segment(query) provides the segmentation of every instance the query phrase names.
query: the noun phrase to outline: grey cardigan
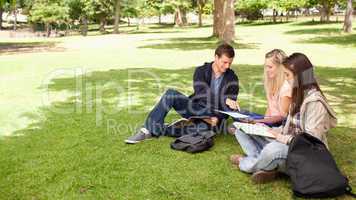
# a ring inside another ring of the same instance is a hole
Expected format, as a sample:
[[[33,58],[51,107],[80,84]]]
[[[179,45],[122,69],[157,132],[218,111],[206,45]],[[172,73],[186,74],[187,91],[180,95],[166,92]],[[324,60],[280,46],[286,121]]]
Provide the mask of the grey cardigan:
[[[311,89],[307,94],[301,106],[300,111],[300,132],[304,132],[310,134],[319,139],[328,147],[326,135],[328,131],[332,128],[336,126],[337,122],[336,114],[330,106],[326,101],[324,97],[320,92],[315,89]],[[292,117],[289,113],[285,126],[279,128],[280,133],[276,138],[276,140],[284,144],[288,144],[294,136],[290,130],[290,126],[292,122]]]

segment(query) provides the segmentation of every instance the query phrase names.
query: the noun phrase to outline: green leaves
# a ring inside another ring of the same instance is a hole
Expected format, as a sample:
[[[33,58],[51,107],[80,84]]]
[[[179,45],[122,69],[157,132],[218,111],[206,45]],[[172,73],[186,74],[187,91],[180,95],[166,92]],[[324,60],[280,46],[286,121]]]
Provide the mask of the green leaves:
[[[47,1],[39,0],[35,0],[32,8],[30,12],[30,21],[34,22],[38,22],[48,24],[60,24],[65,22],[68,21],[69,17],[69,7],[60,3],[60,1],[57,2],[52,0],[45,0]]]

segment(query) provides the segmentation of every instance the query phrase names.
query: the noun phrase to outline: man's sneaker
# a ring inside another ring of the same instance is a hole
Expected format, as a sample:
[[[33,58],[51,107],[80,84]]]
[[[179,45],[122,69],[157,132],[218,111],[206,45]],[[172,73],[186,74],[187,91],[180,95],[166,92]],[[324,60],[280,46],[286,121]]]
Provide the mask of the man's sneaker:
[[[125,140],[125,143],[130,144],[135,144],[140,142],[146,139],[152,138],[152,134],[150,134],[148,130],[145,128],[141,128],[136,134],[132,136]]]
[[[275,171],[277,170],[269,171],[265,171],[261,170],[254,173],[253,174],[251,178],[252,182],[256,184],[262,184],[270,182],[274,180],[279,176],[279,172]]]

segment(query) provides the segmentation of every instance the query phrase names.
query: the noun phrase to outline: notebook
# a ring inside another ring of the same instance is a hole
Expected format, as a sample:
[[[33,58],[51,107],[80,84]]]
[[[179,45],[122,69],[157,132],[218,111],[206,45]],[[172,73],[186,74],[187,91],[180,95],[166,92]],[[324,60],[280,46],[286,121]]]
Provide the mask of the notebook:
[[[250,118],[250,116],[246,115],[240,113],[235,111],[236,112],[228,111],[214,110],[221,113],[226,114],[236,119],[243,118]]]
[[[237,128],[241,130],[247,134],[263,136],[264,137],[275,138],[275,136],[269,132],[270,128],[267,126],[259,124],[253,124],[237,122],[234,122],[233,125]]]

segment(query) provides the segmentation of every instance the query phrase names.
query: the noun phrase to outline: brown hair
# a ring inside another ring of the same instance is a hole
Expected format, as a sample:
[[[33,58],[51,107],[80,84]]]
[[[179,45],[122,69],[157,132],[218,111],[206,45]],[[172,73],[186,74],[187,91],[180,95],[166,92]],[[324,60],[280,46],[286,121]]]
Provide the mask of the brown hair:
[[[304,91],[314,88],[322,93],[314,75],[314,67],[310,61],[307,56],[301,53],[294,53],[286,58],[283,63],[284,67],[292,72],[294,76],[294,80],[292,93],[291,114],[294,115],[299,112],[304,99]]]
[[[219,58],[223,55],[227,56],[229,58],[234,58],[235,54],[234,50],[232,46],[226,43],[224,43],[220,45],[216,48],[215,53],[216,56],[217,54]]]

